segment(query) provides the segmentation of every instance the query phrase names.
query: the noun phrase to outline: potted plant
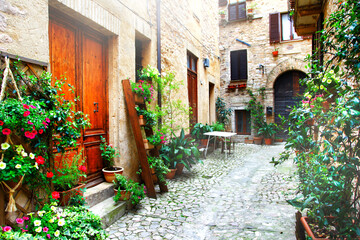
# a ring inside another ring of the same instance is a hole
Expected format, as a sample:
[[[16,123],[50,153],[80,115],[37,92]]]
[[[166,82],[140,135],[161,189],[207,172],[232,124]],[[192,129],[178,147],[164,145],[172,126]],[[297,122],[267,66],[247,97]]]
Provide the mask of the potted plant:
[[[145,127],[146,129],[150,129],[154,126],[155,126],[157,122],[156,119],[156,115],[152,112],[148,110],[139,108],[140,107],[136,107],[136,109],[138,116],[143,116],[143,118],[145,121]]]
[[[261,126],[258,130],[258,134],[264,137],[264,140],[266,145],[271,145],[274,136],[277,131],[277,124],[273,123],[270,123],[268,124],[265,122],[262,127]]]
[[[225,10],[220,10],[219,12],[221,19],[225,19],[226,15],[226,14]]]
[[[106,166],[102,169],[106,182],[111,182],[116,179],[114,174],[122,174],[124,169],[121,167],[114,166],[114,158],[116,157],[120,157],[120,155],[116,148],[115,148],[110,144],[106,144],[106,139],[101,136],[101,142],[100,147],[102,159],[104,160],[104,165]]]
[[[159,130],[157,131],[155,131],[154,135],[147,137],[148,142],[158,148],[158,151],[161,147],[163,143],[164,145],[166,142],[166,138],[165,134],[164,134]]]
[[[133,82],[131,82],[131,86],[132,90],[135,94],[135,97],[140,97],[140,99],[139,100],[135,98],[135,102],[140,102],[144,100],[146,102],[150,103],[153,99],[154,93],[154,89],[153,85],[148,82],[143,80],[139,80],[137,83]]]
[[[115,178],[117,178],[113,181],[114,185],[114,190],[115,194],[114,199],[115,202],[129,200],[131,200],[131,203],[134,205],[138,204],[145,196],[146,191],[145,190],[145,186],[125,177],[125,176],[119,174],[115,174]]]
[[[256,134],[253,138],[255,144],[262,144],[263,137],[260,135],[259,137],[259,133],[258,130],[263,126],[265,122],[264,119],[265,119],[264,108],[262,104],[262,101],[264,101],[265,93],[264,94],[265,88],[261,88],[257,91],[259,92],[258,96],[257,96],[253,93],[251,89],[248,88],[247,91],[251,99],[250,100],[247,105],[247,110],[250,111],[251,116],[252,120],[251,128],[255,130]],[[261,96],[261,100],[258,100],[257,97]]]
[[[273,57],[277,57],[278,55],[278,48],[277,49],[276,47],[272,53]]]
[[[203,134],[207,132],[212,132],[213,130],[211,126],[207,124],[197,123],[193,126],[193,127],[191,131],[191,135],[194,139],[199,140],[200,140],[202,146],[206,146],[207,144],[208,138],[209,137]]]
[[[61,166],[52,171],[48,171],[45,176],[52,181],[54,189],[53,195],[58,192],[59,196],[59,203],[61,206],[65,206],[69,205],[71,199],[76,195],[79,190],[84,188],[86,186],[83,182],[86,177],[86,167],[83,165],[85,160],[83,157],[82,151],[70,158],[70,154],[64,154],[60,157],[62,157]]]
[[[200,157],[200,153],[196,144],[194,144],[195,140],[190,138],[185,137],[184,129],[182,129],[180,134],[178,138],[172,131],[172,137],[167,144],[163,146],[160,152],[160,157],[161,156],[165,163],[169,168],[178,169],[175,173],[180,174],[185,166],[190,172],[191,165],[197,162],[201,162]]]
[[[254,11],[257,7],[257,3],[255,2],[251,2],[251,3],[247,5],[247,9],[248,15],[254,16],[252,15],[254,15]]]
[[[149,167],[154,170],[155,174],[160,182],[166,182],[165,179],[165,175],[169,173],[170,171],[168,167],[165,164],[162,158],[160,157],[158,157],[148,156]]]
[[[222,124],[224,124],[225,129],[226,127],[229,122],[229,116],[230,116],[232,112],[231,108],[227,108],[226,105],[226,104],[223,98],[217,97],[215,105],[216,107],[216,117],[218,122]]]

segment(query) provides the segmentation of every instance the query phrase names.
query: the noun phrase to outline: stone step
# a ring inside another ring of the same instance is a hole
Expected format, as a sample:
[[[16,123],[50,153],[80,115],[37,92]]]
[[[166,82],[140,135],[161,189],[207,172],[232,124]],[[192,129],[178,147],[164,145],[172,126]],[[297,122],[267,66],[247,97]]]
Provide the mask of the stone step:
[[[103,183],[87,189],[84,195],[86,198],[87,206],[92,207],[101,202],[109,198],[114,196],[113,185],[113,183],[111,183],[103,182]]]
[[[113,197],[111,197],[97,204],[89,209],[91,211],[95,214],[101,217],[101,221],[103,225],[104,229],[108,227],[116,221],[122,216],[126,213],[127,207],[130,204],[126,201],[120,201],[117,203],[114,202]]]

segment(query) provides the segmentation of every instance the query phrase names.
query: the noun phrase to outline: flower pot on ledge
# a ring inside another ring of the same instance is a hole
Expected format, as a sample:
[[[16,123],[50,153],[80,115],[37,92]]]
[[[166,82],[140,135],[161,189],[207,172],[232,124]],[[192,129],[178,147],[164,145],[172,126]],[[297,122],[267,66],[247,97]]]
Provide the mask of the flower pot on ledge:
[[[79,184],[79,185],[71,189],[64,191],[59,191],[60,196],[59,201],[59,205],[62,206],[68,206],[72,197],[75,196],[76,192],[81,189],[85,187],[85,184]],[[82,195],[82,191],[80,194]]]
[[[121,167],[113,167],[111,168],[103,168],[102,171],[104,175],[104,177],[106,181],[107,182],[112,183],[115,179],[115,174],[122,174],[124,169]]]
[[[278,51],[273,51],[272,53],[273,57],[277,57],[278,55]]]
[[[271,138],[264,138],[265,145],[272,145],[273,139]]]
[[[166,179],[173,179],[175,176],[175,174],[177,170],[176,168],[174,169],[168,169],[171,171],[165,175]]]
[[[145,120],[143,115],[139,115],[139,125],[141,126],[145,126],[146,124],[146,120]]]

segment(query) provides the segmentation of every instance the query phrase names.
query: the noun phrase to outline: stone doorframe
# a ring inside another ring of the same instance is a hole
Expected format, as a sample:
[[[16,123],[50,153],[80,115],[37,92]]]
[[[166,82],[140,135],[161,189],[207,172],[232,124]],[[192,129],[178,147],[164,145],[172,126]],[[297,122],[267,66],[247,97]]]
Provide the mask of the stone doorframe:
[[[277,78],[283,73],[287,71],[291,71],[295,70],[303,72],[305,72],[306,61],[292,57],[289,58],[284,60],[274,67],[267,76],[266,82],[265,99],[264,108],[268,107],[272,107],[273,109],[273,115],[271,116],[266,116],[267,120],[270,122],[274,122],[274,104],[275,99],[274,92],[274,84]]]

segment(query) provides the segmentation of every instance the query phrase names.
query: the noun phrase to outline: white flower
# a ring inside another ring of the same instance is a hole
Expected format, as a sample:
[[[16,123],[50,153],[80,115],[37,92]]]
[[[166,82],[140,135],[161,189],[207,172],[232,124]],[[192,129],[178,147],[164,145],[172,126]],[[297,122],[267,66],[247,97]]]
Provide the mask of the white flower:
[[[35,157],[36,156],[32,153],[29,154],[29,155],[31,159],[34,159]]]
[[[39,227],[34,230],[39,233],[42,231],[42,227]]]
[[[42,217],[45,212],[46,211],[38,211],[38,216]]]
[[[23,157],[27,157],[29,155],[24,151],[23,150],[22,155]]]
[[[56,211],[57,208],[55,206],[51,206],[51,210],[54,211]]]
[[[40,226],[41,225],[41,221],[39,220],[35,220],[34,222],[34,226]]]
[[[35,168],[39,169],[37,161],[34,165]]]
[[[1,147],[2,150],[6,150],[11,146],[7,143],[3,143],[2,142]]]
[[[18,145],[16,151],[18,154],[22,154],[20,153],[24,151],[24,149],[22,145]]]
[[[65,220],[62,218],[60,218],[58,222],[58,226],[64,226],[65,224]]]
[[[6,168],[6,163],[2,162],[0,162],[0,169],[2,169],[2,170]]]
[[[21,167],[20,163],[19,165],[18,163],[15,167],[16,169],[20,169]]]
[[[49,223],[53,223],[55,219],[53,218],[48,221]]]
[[[60,235],[60,231],[58,230],[56,230],[54,234],[55,237],[58,237]]]

